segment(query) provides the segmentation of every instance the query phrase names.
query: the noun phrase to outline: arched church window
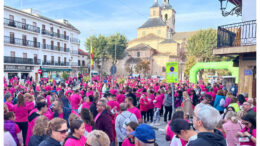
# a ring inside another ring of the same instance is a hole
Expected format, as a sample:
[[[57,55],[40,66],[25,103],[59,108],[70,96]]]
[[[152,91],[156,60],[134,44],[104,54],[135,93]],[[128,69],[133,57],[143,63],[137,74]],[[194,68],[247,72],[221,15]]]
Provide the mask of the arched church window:
[[[165,21],[169,20],[168,19],[168,15],[166,13],[165,15]]]
[[[140,57],[140,52],[137,52],[137,57]]]

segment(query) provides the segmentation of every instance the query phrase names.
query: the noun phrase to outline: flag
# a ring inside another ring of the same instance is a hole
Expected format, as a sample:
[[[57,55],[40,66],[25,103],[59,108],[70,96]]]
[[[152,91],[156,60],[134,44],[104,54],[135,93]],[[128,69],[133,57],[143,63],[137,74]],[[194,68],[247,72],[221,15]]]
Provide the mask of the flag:
[[[91,53],[90,51],[91,55],[90,53],[91,57],[91,68],[93,68],[93,49],[91,44]]]

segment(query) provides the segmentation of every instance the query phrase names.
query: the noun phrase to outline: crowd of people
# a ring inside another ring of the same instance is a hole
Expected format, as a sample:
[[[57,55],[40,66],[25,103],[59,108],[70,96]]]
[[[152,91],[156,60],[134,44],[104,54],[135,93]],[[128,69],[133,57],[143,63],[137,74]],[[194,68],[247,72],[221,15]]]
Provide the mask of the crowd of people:
[[[62,146],[145,146],[152,146],[157,145],[154,127],[158,126],[165,122],[166,141],[170,141],[170,146],[227,146],[247,145],[256,146],[256,108],[255,99],[248,97],[247,93],[239,94],[235,83],[229,90],[222,83],[207,84],[200,82],[193,84],[188,81],[175,84],[173,90],[170,84],[158,79],[127,78],[123,81],[118,79],[113,80],[110,76],[102,79],[98,76],[92,78],[92,81],[83,81],[83,74],[77,78],[70,78],[64,82],[57,84],[54,80],[50,81],[48,78],[41,78],[40,82],[36,83],[32,78],[28,78],[24,83],[20,82],[19,78],[15,77],[8,79],[4,79],[4,140],[5,146]]]

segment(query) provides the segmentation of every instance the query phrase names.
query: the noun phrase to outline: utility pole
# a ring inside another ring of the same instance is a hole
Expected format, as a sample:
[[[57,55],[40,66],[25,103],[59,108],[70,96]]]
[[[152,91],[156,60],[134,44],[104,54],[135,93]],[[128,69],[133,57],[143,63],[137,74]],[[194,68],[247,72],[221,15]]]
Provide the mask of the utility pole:
[[[115,52],[114,65],[116,65],[116,38],[115,41]],[[113,72],[113,74],[112,87],[114,87],[114,82],[115,76]]]
[[[89,51],[90,57],[90,62],[91,60],[91,49],[93,49],[92,46],[92,38],[91,40],[92,29],[90,29],[90,53]],[[90,63],[90,83],[92,83],[92,77],[91,73],[92,69],[92,65]],[[93,65],[94,67],[94,62]],[[92,53],[93,53],[93,52],[92,51]]]

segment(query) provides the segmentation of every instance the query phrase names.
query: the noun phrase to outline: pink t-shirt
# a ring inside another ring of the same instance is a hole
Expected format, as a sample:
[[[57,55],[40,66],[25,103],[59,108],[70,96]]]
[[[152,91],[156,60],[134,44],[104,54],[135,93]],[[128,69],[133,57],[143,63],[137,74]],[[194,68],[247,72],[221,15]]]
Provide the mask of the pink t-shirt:
[[[160,94],[159,96],[157,96],[155,100],[156,100],[156,103],[154,105],[155,107],[161,109],[162,103],[163,102],[162,97]]]
[[[237,146],[239,143],[238,138],[236,136],[237,132],[241,131],[241,127],[239,123],[234,123],[230,120],[229,120],[223,124],[223,127],[226,132],[226,139],[228,146]]]
[[[146,97],[142,98],[140,98],[140,111],[148,111],[148,101]]]
[[[117,101],[120,105],[120,103],[124,102],[125,98],[124,94],[119,94],[115,97],[117,98]]]
[[[84,108],[89,109],[92,103],[93,102],[85,102],[82,104],[82,108]]]
[[[250,141],[248,142],[240,142],[240,144],[241,146],[244,145],[251,146],[255,146],[256,145],[250,138]],[[253,129],[252,131],[252,135],[255,139],[256,137],[256,129]],[[242,132],[246,132],[245,131],[249,132],[251,130],[248,129],[247,131],[246,128],[244,128],[240,131]]]
[[[65,146],[85,146],[86,140],[87,140],[84,136],[80,136],[82,137],[78,140],[72,138],[68,138],[64,145]]]
[[[71,97],[71,109],[78,109],[79,107],[79,105],[81,101],[81,96],[77,94],[73,94]]]
[[[15,114],[15,122],[27,122],[28,120],[28,114],[31,109],[32,111],[31,106],[32,108],[31,104],[34,105],[34,103],[30,103],[26,104],[24,106],[20,106],[18,107],[17,103],[15,106],[14,104],[13,110]]]
[[[111,111],[115,106],[117,108],[114,108],[118,111],[119,111],[119,107],[120,109],[119,105],[120,104],[116,101],[111,100],[113,101],[109,101],[108,100],[107,105],[111,107]]]
[[[128,138],[125,138],[122,144],[122,146],[135,146],[135,144],[131,144]]]
[[[85,129],[88,133],[92,131],[93,127],[91,125],[85,124]]]
[[[141,113],[139,109],[135,107],[131,107],[133,108],[128,108],[127,110],[132,113],[135,114],[137,119],[142,119]]]

